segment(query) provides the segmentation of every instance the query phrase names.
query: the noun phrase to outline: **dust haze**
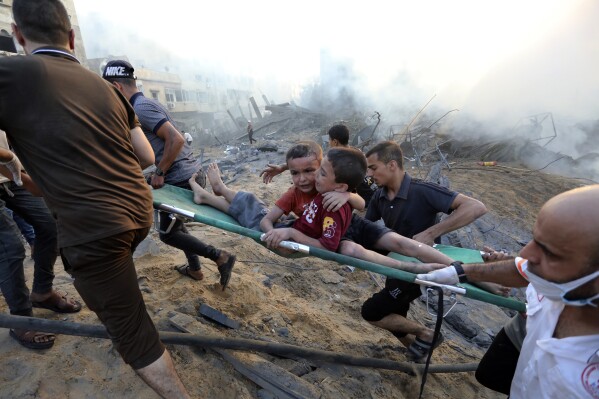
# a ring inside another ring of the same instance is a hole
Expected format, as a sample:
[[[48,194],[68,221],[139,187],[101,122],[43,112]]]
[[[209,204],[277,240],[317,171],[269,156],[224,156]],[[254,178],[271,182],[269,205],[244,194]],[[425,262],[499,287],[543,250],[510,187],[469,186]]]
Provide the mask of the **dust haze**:
[[[426,1],[416,7],[403,1],[391,6],[377,0],[361,11],[351,3],[333,2],[319,8],[313,0],[295,6],[296,10],[285,10],[271,2],[256,2],[253,7],[243,6],[245,16],[235,16],[236,2],[227,3],[231,12],[211,15],[220,25],[221,32],[213,30],[207,35],[209,20],[198,17],[196,25],[185,19],[186,7],[173,0],[172,7],[180,7],[181,21],[160,20],[161,9],[144,9],[145,2],[139,2],[136,14],[127,24],[84,1],[76,1],[84,41],[89,58],[125,55],[137,66],[192,76],[202,73],[217,83],[250,78],[257,88],[275,102],[296,101],[299,105],[322,111],[363,114],[365,118],[376,110],[382,114],[386,134],[408,123],[429,102],[421,117],[434,121],[452,110],[460,110],[446,115],[437,127],[458,136],[487,137],[528,136],[550,150],[577,158],[593,151],[599,152],[599,127],[596,104],[599,94],[599,42],[599,27],[594,20],[599,13],[599,2],[590,0],[566,2],[540,2],[524,5],[519,2],[484,2],[460,1],[453,3]]]

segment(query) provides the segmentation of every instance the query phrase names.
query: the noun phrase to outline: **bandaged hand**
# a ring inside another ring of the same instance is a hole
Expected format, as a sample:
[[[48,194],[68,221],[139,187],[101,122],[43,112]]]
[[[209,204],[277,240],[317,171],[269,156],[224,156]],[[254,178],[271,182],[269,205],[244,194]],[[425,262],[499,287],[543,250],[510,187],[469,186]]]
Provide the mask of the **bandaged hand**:
[[[417,274],[416,278],[420,280],[429,281],[441,284],[452,285],[457,285],[459,282],[458,274],[454,266],[450,266],[437,270],[436,270],[426,274]],[[423,295],[426,295],[426,286],[421,284],[420,288]]]
[[[459,283],[459,280],[457,272],[454,266],[450,266],[424,274],[418,274],[417,278],[421,280],[434,282],[436,283],[450,285],[455,285]]]
[[[23,184],[21,177],[21,170],[23,169],[21,163],[18,158],[14,153],[11,153],[12,156],[6,161],[0,161],[0,165],[6,167],[11,174],[12,175],[12,179],[17,186],[22,186]]]

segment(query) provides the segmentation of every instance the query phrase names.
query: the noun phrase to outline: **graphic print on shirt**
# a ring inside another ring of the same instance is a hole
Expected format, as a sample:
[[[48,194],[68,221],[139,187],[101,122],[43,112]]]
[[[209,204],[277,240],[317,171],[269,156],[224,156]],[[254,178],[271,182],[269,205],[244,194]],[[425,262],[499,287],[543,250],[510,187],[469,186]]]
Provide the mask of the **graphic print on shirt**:
[[[305,209],[303,213],[304,217],[305,215],[305,219],[309,224],[313,223],[318,210],[318,207],[314,201],[312,201]]]
[[[328,216],[324,218],[323,223],[323,237],[327,238],[331,238],[334,237],[337,225],[332,217]]]
[[[581,380],[584,387],[587,392],[595,399],[599,399],[599,363],[591,363],[584,369],[581,375]]]

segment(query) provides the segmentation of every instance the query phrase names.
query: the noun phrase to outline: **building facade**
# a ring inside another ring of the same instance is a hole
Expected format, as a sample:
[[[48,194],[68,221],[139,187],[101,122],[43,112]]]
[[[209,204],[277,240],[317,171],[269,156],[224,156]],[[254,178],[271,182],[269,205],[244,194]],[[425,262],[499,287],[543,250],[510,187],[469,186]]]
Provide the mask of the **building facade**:
[[[86,55],[75,7],[74,0],[62,0],[63,3],[68,12],[72,27],[75,33],[75,53],[78,59],[85,63]],[[12,13],[12,6],[13,0],[0,0],[0,35],[7,36],[12,36],[12,32],[11,23],[13,22]],[[22,52],[21,47],[17,47],[17,51]]]

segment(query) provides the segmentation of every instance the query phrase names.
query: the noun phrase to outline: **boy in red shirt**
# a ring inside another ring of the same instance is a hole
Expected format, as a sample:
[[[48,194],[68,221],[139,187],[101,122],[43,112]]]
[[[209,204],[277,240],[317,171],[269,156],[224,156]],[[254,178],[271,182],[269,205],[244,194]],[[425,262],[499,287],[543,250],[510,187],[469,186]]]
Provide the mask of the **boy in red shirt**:
[[[332,251],[336,251],[342,236],[348,228],[351,219],[352,209],[348,203],[343,204],[337,211],[327,210],[323,203],[323,195],[330,192],[344,193],[353,190],[363,180],[366,173],[366,163],[364,155],[358,150],[351,148],[336,148],[330,150],[322,161],[316,173],[315,187],[318,193],[304,210],[300,218],[289,228],[274,228],[274,223],[278,218],[276,209],[263,218],[260,225],[265,234],[263,239],[269,248],[277,248],[282,240],[291,240],[299,243]]]
[[[272,220],[277,221],[285,215],[302,215],[305,206],[319,193],[315,187],[315,175],[320,166],[322,159],[322,149],[316,142],[307,140],[296,144],[289,149],[286,155],[286,162],[292,178],[293,186],[277,201],[270,213],[265,203],[256,197],[253,193],[233,190],[226,186],[220,177],[220,172],[217,165],[213,163],[207,168],[207,176],[214,194],[210,193],[201,187],[195,180],[196,174],[188,181],[193,190],[195,203],[209,205],[226,213],[236,219],[238,223],[244,227],[259,231],[261,230],[260,223],[263,217],[269,213]],[[364,200],[356,194],[344,193],[332,191],[324,195],[324,205],[327,209],[335,211],[348,201],[353,208],[364,209]]]

